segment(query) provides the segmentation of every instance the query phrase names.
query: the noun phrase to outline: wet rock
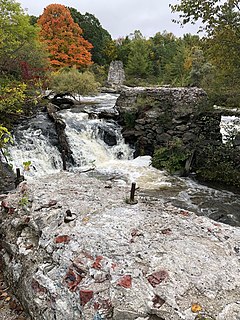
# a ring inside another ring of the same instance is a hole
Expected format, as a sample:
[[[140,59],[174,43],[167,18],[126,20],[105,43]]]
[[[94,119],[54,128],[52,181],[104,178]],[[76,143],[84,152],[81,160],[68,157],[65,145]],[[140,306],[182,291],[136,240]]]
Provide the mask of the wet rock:
[[[100,136],[101,134],[102,138],[107,145],[112,146],[116,145],[117,144],[116,133],[112,130],[106,127],[102,128],[99,128]]]
[[[0,160],[0,193],[3,193],[14,189],[15,187],[15,182],[14,184],[15,178],[15,176],[11,168],[7,163],[1,162],[1,157]]]

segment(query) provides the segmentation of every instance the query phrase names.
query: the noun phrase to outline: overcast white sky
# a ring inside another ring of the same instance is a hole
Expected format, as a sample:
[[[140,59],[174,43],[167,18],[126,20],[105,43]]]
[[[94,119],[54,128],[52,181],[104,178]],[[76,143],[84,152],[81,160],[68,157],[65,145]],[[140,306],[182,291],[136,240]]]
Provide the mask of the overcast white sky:
[[[162,32],[165,30],[172,33],[177,36],[181,36],[185,33],[196,33],[197,29],[196,26],[189,25],[182,28],[177,24],[173,23],[171,20],[177,17],[177,15],[172,14],[168,3],[174,4],[178,0],[106,0],[58,0],[57,2],[49,0],[33,1],[35,0],[17,0],[21,5],[23,9],[27,9],[28,14],[37,16],[42,14],[44,8],[48,5],[54,3],[62,4],[66,6],[73,7],[83,14],[86,12],[93,14],[98,18],[103,27],[111,34],[114,39],[128,35],[136,30],[140,30],[145,37],[153,36],[158,32]]]

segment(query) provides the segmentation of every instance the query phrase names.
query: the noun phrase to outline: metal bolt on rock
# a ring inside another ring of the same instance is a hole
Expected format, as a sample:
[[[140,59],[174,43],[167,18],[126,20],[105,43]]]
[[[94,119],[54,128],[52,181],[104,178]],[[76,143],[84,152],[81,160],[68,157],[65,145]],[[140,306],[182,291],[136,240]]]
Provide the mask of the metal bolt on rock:
[[[135,200],[135,196],[136,184],[134,181],[131,186],[130,197],[130,199],[126,201],[127,203],[133,205],[139,203],[137,202],[139,201]]]

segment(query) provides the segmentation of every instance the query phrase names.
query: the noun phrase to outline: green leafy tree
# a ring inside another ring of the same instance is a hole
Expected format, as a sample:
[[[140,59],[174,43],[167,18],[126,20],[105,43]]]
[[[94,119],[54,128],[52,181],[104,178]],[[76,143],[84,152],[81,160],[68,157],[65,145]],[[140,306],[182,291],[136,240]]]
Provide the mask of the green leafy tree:
[[[13,0],[0,0],[0,68],[1,72],[8,72],[11,68],[12,61],[17,59],[18,57],[19,50],[23,48],[26,43],[30,43],[36,39],[37,29],[29,23],[29,18],[24,12],[19,3],[18,3]]]
[[[126,67],[128,62],[128,58],[130,54],[131,50],[131,45],[130,47],[131,41],[128,35],[124,38],[120,38],[116,40],[115,41],[117,56],[117,58],[115,59],[122,61],[124,66],[125,67]]]
[[[190,73],[192,66],[192,61],[191,54],[193,45],[199,44],[200,40],[198,36],[193,36],[189,34],[184,35],[183,38],[178,38],[171,33],[165,31],[162,33],[158,32],[155,36],[150,38],[151,45],[151,49],[150,58],[152,62],[153,68],[153,75],[156,79],[157,83],[164,84],[168,84],[176,86],[184,86],[189,84]]]
[[[108,42],[112,40],[110,35],[108,31],[103,28],[100,22],[94,15],[89,13],[85,13],[84,15],[79,12],[74,8],[70,7],[69,9],[74,22],[78,24],[83,31],[83,37],[87,40],[93,45],[92,54],[92,61],[100,65],[105,65],[107,62],[106,49]]]
[[[227,25],[230,29],[235,31],[239,36],[240,34],[239,24],[240,20],[240,6],[238,0],[228,0],[224,1],[220,0],[203,0],[199,1],[191,0],[181,0],[179,4],[174,5],[170,5],[173,12],[180,12],[180,23],[184,24],[189,23],[194,23],[199,20],[202,22],[201,28],[211,34],[216,30],[226,26]]]
[[[10,133],[7,128],[1,125],[0,126],[0,149],[2,153],[3,153],[2,149],[6,147],[4,146],[8,145],[6,144],[12,141],[12,137]]]
[[[37,20],[38,22],[39,17],[32,15],[29,16],[29,21],[31,25],[37,25]]]
[[[128,60],[126,68],[127,73],[129,76],[133,76],[139,78],[143,78],[147,76],[151,68],[151,65],[149,59],[150,49],[148,41],[142,36],[141,32],[137,30],[137,31],[134,32],[133,37],[130,44],[130,51],[129,53]]]
[[[165,31],[162,33],[158,32],[155,36],[150,38],[151,44],[151,50],[152,52],[150,56],[152,61],[153,67],[153,74],[160,79],[163,79],[166,65],[171,61],[176,53],[177,47],[178,46],[177,42],[177,38],[171,33]]]
[[[203,38],[204,47],[203,45],[204,53],[210,65],[205,65],[208,71],[211,64],[215,74],[215,78],[208,78],[208,85],[207,90],[215,103],[225,104],[231,106],[240,106],[240,96],[239,92],[240,80],[240,64],[239,60],[240,42],[240,8],[239,1],[231,0],[226,1],[218,0],[205,0],[201,1],[187,0],[181,0],[179,5],[171,5],[172,11],[180,13],[180,19],[179,23],[183,24],[190,23],[194,23],[201,20],[202,24],[199,30],[204,30],[207,37]]]

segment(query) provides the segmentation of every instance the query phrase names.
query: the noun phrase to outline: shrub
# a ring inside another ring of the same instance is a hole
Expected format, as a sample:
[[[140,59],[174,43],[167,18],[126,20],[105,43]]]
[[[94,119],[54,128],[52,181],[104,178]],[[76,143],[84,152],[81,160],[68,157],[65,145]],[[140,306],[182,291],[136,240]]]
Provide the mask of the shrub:
[[[240,189],[240,159],[239,150],[234,148],[229,145],[222,145],[218,146],[208,145],[197,150],[195,168],[197,176],[200,180],[207,181],[216,182],[227,185],[234,186]]]
[[[22,105],[24,102],[26,98],[26,89],[27,87],[25,83],[17,82],[13,82],[15,83],[6,83],[0,86],[0,95],[1,99],[0,104],[0,112],[9,113],[13,112],[20,113],[24,110],[22,110]]]
[[[166,147],[161,147],[157,149],[154,153],[152,160],[152,165],[158,169],[164,169],[168,171],[169,173],[173,174],[177,174],[184,175],[186,160],[189,158],[190,154],[188,150],[184,149],[180,140],[178,139],[177,139],[173,141]]]
[[[94,76],[91,72],[87,71],[80,73],[77,69],[73,68],[71,69],[63,69],[60,71],[52,74],[50,81],[50,88],[57,94],[61,94],[82,95],[93,94],[97,92],[100,86],[100,84],[96,81]]]

